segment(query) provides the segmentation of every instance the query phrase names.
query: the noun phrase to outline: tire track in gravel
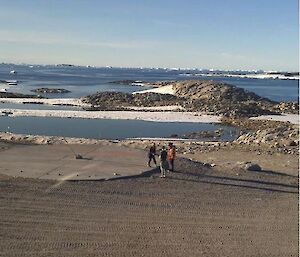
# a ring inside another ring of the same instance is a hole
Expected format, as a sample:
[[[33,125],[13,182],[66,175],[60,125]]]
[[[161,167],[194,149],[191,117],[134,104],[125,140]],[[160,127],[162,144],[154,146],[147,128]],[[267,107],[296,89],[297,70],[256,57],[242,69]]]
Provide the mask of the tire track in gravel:
[[[7,179],[1,181],[0,212],[0,256],[112,256],[269,256],[298,256],[297,209],[297,195],[256,189],[238,188],[232,186],[205,184],[186,180],[187,174],[171,174],[169,179],[162,180],[155,176],[151,178],[141,178],[100,182],[68,182],[56,188],[49,190],[55,182],[30,179]]]

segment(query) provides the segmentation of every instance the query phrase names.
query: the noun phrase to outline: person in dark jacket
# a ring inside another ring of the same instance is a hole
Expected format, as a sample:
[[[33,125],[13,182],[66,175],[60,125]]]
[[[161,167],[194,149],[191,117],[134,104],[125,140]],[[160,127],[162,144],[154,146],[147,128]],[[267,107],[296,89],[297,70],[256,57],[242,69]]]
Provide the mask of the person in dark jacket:
[[[151,167],[151,163],[152,159],[154,163],[157,167],[157,163],[155,158],[156,152],[156,147],[155,143],[153,143],[149,150],[148,155],[148,166]]]
[[[166,171],[168,170],[169,166],[168,164],[167,157],[168,154],[165,147],[163,145],[160,155],[160,164],[161,176],[159,177],[164,178],[166,177]]]

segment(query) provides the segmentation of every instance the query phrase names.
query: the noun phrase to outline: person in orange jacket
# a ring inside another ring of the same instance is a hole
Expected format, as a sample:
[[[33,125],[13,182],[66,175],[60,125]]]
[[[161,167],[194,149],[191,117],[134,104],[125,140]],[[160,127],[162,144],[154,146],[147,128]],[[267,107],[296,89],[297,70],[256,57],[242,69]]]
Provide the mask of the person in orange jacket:
[[[172,144],[174,143],[169,143],[168,154],[169,168],[170,166],[169,170],[173,172],[174,172],[174,163],[176,155],[176,150],[175,145]]]

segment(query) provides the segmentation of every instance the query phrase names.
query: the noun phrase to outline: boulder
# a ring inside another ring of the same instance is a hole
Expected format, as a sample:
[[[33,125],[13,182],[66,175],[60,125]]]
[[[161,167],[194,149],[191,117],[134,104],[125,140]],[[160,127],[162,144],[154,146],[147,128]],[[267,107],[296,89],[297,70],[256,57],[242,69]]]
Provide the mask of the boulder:
[[[252,171],[260,171],[262,170],[260,166],[257,164],[249,162],[250,163],[246,163],[245,168],[245,170]]]
[[[249,171],[261,171],[262,169],[258,164],[250,162],[238,162],[237,165],[239,168]]]

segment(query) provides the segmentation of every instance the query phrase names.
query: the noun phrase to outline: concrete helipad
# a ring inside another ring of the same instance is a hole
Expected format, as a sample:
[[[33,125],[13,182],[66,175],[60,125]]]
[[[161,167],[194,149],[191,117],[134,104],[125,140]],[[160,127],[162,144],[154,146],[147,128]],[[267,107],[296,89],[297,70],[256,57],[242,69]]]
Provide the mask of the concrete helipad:
[[[0,173],[12,176],[59,180],[98,180],[139,175],[152,169],[146,166],[147,156],[145,151],[127,148],[114,145],[107,146],[87,145],[15,145],[8,149],[0,152]],[[81,154],[83,159],[76,159],[75,154]]]

